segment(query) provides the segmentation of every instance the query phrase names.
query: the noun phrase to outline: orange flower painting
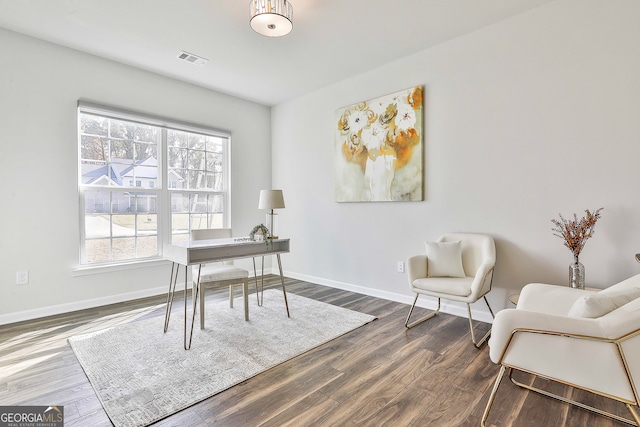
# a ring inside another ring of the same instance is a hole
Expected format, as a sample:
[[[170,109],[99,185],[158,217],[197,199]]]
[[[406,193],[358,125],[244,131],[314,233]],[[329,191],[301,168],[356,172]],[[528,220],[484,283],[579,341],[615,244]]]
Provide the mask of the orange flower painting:
[[[337,202],[410,201],[421,201],[423,184],[422,177],[422,123],[423,93],[422,85],[340,109],[336,112],[337,118],[335,159],[336,169],[335,198]]]

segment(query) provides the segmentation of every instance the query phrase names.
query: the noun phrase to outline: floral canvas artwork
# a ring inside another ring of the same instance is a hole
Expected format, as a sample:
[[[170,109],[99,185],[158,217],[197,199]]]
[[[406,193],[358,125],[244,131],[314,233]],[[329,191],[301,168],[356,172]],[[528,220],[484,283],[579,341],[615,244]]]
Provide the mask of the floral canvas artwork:
[[[423,185],[422,160],[422,126],[423,92],[422,85],[388,95],[342,108],[336,112],[335,161],[336,168],[335,199],[338,202],[413,201],[421,201]]]

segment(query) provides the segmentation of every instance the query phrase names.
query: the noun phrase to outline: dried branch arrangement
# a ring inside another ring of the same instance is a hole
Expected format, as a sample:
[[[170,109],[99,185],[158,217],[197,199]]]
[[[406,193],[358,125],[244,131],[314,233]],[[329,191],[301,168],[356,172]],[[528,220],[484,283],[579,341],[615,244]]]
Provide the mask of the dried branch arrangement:
[[[574,212],[573,220],[567,220],[559,213],[559,220],[553,218],[551,221],[555,226],[552,230],[555,236],[562,238],[564,240],[564,244],[573,254],[575,261],[578,262],[578,258],[586,242],[586,240],[593,236],[595,224],[600,217],[600,212],[604,208],[600,208],[592,212],[585,210],[586,215],[579,220]]]

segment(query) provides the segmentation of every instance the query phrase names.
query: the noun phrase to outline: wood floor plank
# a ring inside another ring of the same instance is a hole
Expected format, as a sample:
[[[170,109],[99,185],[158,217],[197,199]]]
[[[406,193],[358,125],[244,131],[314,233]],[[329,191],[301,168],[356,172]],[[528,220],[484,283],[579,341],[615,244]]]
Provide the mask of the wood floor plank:
[[[476,405],[481,400],[479,394],[466,388],[462,389],[456,386],[451,386],[438,395],[432,403],[425,411],[425,408],[419,418],[419,424],[415,423],[413,425],[436,426],[459,426],[467,420]],[[545,424],[537,424],[542,426]]]
[[[370,427],[379,426],[410,426],[415,425],[420,426],[424,425],[422,415],[424,411],[424,404],[436,398],[425,390],[415,390],[407,388],[402,392],[388,402],[385,406],[362,421],[361,425]]]
[[[227,425],[258,425],[264,421],[280,414],[315,392],[325,384],[342,375],[328,366],[320,365],[305,370],[287,378],[283,378],[276,388],[271,385],[261,387],[263,392],[257,397],[252,394],[241,401],[237,401],[235,405],[227,407],[224,411],[209,414],[204,420],[205,425],[215,422]]]
[[[404,328],[408,305],[292,279],[285,279],[288,292],[377,316],[377,320],[290,360],[156,423],[160,427],[242,426],[286,427],[359,425],[366,426],[478,426],[499,367],[489,361],[486,345],[479,350],[472,346],[467,319],[443,313],[411,329]],[[70,336],[164,315],[166,296],[157,296],[0,327],[0,405],[63,405],[65,409],[65,425],[99,427],[112,425],[66,340]],[[616,427],[624,425],[519,388],[504,378],[489,418],[489,424],[496,427],[519,426],[581,426]],[[612,401],[556,384],[547,384],[542,380],[535,380],[558,392],[628,417],[626,408]],[[226,300],[228,296],[226,289],[207,289],[206,302]],[[265,276],[265,288],[281,289],[279,276]],[[183,309],[181,291],[174,302],[172,313],[180,317]],[[476,336],[482,336],[491,325],[476,321]],[[416,308],[415,316],[424,315],[428,310]],[[532,378],[522,377],[525,383]]]
[[[318,392],[314,392],[286,410],[267,420],[258,425],[261,427],[293,427],[318,425],[318,414],[324,414],[331,413],[339,407],[339,403]]]
[[[372,413],[376,413],[394,398],[417,377],[421,375],[425,364],[428,363],[427,350],[422,350],[415,353],[401,364],[390,362],[386,365],[382,365],[368,375],[364,381],[359,378],[353,378],[352,382],[345,384],[338,390],[332,390],[329,396],[342,404],[336,410],[321,419],[323,425],[358,425],[365,422]]]

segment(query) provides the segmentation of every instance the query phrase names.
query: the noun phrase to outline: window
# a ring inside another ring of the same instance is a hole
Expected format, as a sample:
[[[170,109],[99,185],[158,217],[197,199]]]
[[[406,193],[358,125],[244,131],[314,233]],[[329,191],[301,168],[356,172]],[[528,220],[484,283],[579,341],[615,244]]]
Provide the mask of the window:
[[[81,101],[78,105],[79,174],[79,193],[81,213],[80,265],[109,264],[144,260],[162,257],[162,243],[187,240],[191,229],[229,227],[229,133],[151,116],[89,104]]]

